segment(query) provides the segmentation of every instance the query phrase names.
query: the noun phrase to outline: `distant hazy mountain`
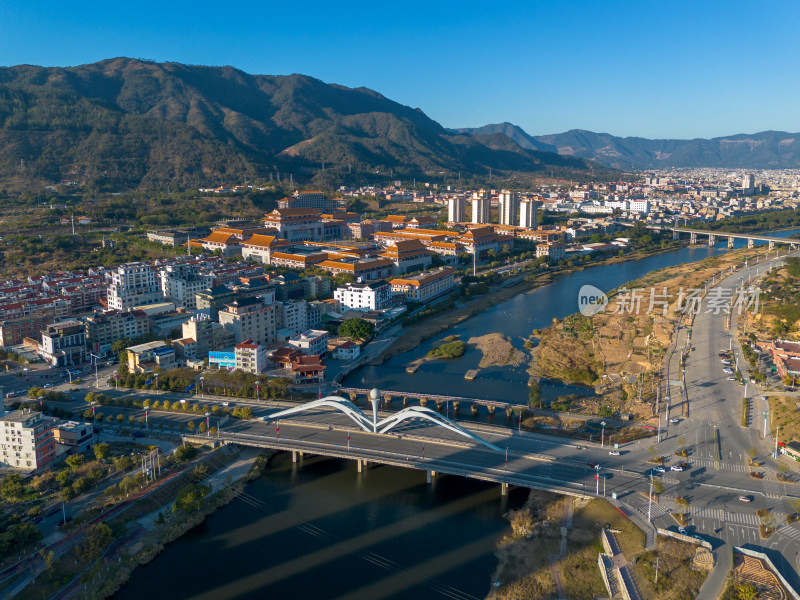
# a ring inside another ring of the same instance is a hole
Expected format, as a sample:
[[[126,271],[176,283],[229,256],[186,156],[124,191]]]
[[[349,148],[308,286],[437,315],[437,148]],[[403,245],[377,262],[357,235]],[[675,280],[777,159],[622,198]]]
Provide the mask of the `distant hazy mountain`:
[[[246,177],[263,177],[276,170],[306,177],[319,171],[323,162],[329,170],[401,175],[422,174],[476,174],[510,172],[586,173],[603,169],[583,159],[522,147],[501,133],[470,135],[449,131],[417,109],[404,106],[366,88],[348,88],[301,75],[277,76],[251,75],[231,67],[208,67],[117,58],[71,68],[48,68],[25,65],[0,69],[0,179],[55,181],[69,178],[108,187],[137,187],[168,184],[187,185],[237,182]]]
[[[509,123],[503,123],[456,131],[480,136],[489,133],[502,132],[524,148],[556,152],[563,155],[583,157],[617,169],[641,169],[671,167],[771,168],[800,168],[800,134],[770,131],[753,134],[740,134],[710,139],[650,139],[635,137],[619,137],[604,133],[598,133],[582,130],[572,130],[559,134],[532,136],[519,127]]]

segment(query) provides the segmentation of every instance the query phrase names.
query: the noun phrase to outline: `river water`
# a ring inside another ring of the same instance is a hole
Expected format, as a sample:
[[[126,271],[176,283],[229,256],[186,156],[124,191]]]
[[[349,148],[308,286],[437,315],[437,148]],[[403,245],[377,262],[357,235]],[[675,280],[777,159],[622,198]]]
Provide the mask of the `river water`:
[[[274,458],[266,475],[250,484],[245,495],[210,516],[204,523],[171,545],[151,563],[134,571],[131,581],[114,597],[123,600],[190,598],[200,600],[280,598],[370,600],[413,598],[417,600],[478,600],[488,593],[496,560],[492,553],[507,524],[501,517],[509,508],[519,508],[528,495],[526,490],[514,489],[503,499],[497,485],[455,477],[438,477],[428,486],[424,472],[372,465],[362,474],[356,472],[355,462],[312,457],[295,466],[286,453]]]
[[[422,357],[445,337],[459,334],[464,341],[471,337],[497,332],[508,336],[515,347],[520,348],[533,330],[548,327],[554,318],[561,319],[578,311],[578,292],[586,283],[607,292],[654,270],[700,260],[727,252],[727,238],[722,242],[712,248],[705,246],[686,247],[634,261],[590,268],[561,277],[551,284],[517,296],[495,306],[428,340],[413,350],[393,357],[380,365],[362,367],[346,377],[343,382],[345,387],[374,388],[392,391],[425,392],[503,401],[522,404],[528,403],[528,377],[526,364],[515,367],[493,367],[481,370],[477,379],[470,381],[464,379],[465,372],[478,367],[482,353],[472,347],[460,359],[424,362],[414,374],[406,374],[405,369],[409,362]],[[556,382],[545,382],[542,386],[542,397],[548,401],[565,394],[592,392],[585,388],[564,385]],[[794,229],[769,234],[778,237],[787,237],[800,230]],[[746,240],[736,240],[734,248],[746,247]]]
[[[354,463],[312,456],[294,466],[287,455],[277,455],[263,477],[250,484],[245,495],[210,516],[202,525],[172,544],[150,564],[135,571],[130,582],[115,596],[122,600],[147,598],[238,599],[273,598],[375,600],[402,598],[472,600],[484,597],[490,588],[490,575],[497,564],[493,553],[498,539],[508,529],[502,513],[523,503],[528,492],[514,488],[506,499],[501,497],[498,486],[446,475],[427,485],[423,472],[376,466],[358,475]],[[472,350],[459,360],[426,363],[413,375],[405,374],[406,363],[425,354],[440,337],[456,334],[469,337],[497,331],[509,336],[518,347],[531,331],[577,311],[577,291],[586,283],[607,291],[653,270],[703,258],[727,251],[721,246],[686,248],[628,263],[592,268],[563,277],[551,285],[516,297],[470,319],[417,348],[378,367],[363,368],[350,376],[344,385],[392,390],[422,391],[525,402],[527,377],[524,368],[485,369],[474,383],[463,380],[465,370],[477,366],[480,356]],[[561,395],[572,390],[554,384],[543,386],[544,395]],[[787,237],[796,230],[773,234]]]

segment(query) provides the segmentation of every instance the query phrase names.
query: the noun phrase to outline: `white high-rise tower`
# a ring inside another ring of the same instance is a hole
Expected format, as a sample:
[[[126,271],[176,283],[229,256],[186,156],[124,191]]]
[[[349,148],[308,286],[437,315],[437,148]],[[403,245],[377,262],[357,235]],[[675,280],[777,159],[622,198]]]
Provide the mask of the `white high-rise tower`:
[[[519,198],[517,193],[512,191],[504,190],[500,192],[498,197],[499,203],[499,223],[503,225],[514,225],[517,220],[517,211],[519,203]]]
[[[485,190],[481,189],[480,191],[473,193],[472,204],[472,223],[477,224],[490,223],[490,204],[489,193]]]
[[[463,197],[455,197],[448,200],[448,221],[452,223],[460,223],[466,221],[466,199]]]
[[[520,202],[520,219],[519,223],[520,227],[532,229],[536,229],[538,225],[537,220],[537,214],[536,201],[531,199],[522,199]]]

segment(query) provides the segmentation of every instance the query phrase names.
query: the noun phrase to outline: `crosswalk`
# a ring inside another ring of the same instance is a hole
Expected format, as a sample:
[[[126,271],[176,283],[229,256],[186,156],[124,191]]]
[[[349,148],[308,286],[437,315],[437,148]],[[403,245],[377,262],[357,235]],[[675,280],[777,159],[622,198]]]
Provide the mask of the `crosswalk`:
[[[719,470],[725,470],[745,473],[748,469],[744,464],[720,461],[716,461],[711,459],[699,458],[694,458],[689,461],[692,466],[697,467],[704,466],[702,467],[711,468]]]
[[[700,518],[717,519],[724,520],[723,511],[717,509],[701,508],[696,508],[692,507],[690,510],[692,517],[696,518]]]
[[[797,542],[800,542],[800,530],[787,524],[777,530],[779,534],[789,538]]]
[[[732,523],[742,525],[756,526],[760,525],[760,520],[755,514],[737,513],[731,513],[726,511],[724,520],[729,523]]]

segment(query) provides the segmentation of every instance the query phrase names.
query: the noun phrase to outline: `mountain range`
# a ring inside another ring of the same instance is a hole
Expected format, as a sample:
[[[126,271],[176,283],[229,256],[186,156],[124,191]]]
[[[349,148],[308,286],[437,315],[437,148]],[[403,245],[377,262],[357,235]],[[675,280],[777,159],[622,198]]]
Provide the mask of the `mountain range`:
[[[276,173],[292,173],[297,181],[321,174],[324,166],[329,173],[406,177],[424,175],[441,178],[542,172],[567,176],[608,171],[586,159],[523,146],[501,132],[455,132],[445,128],[418,109],[407,107],[366,88],[350,88],[297,74],[285,76],[251,75],[231,67],[212,67],[116,58],[70,68],[53,68],[25,65],[0,68],[0,182],[55,182],[67,179],[104,189],[231,184]]]
[[[680,167],[705,167],[761,169],[800,168],[800,134],[775,131],[768,131],[752,134],[740,134],[710,139],[649,139],[637,137],[621,137],[577,129],[557,134],[532,136],[516,125],[506,122],[475,128],[458,129],[453,131],[479,136],[503,134],[520,146],[529,150],[555,152],[562,155],[586,158],[615,169],[634,170]]]

